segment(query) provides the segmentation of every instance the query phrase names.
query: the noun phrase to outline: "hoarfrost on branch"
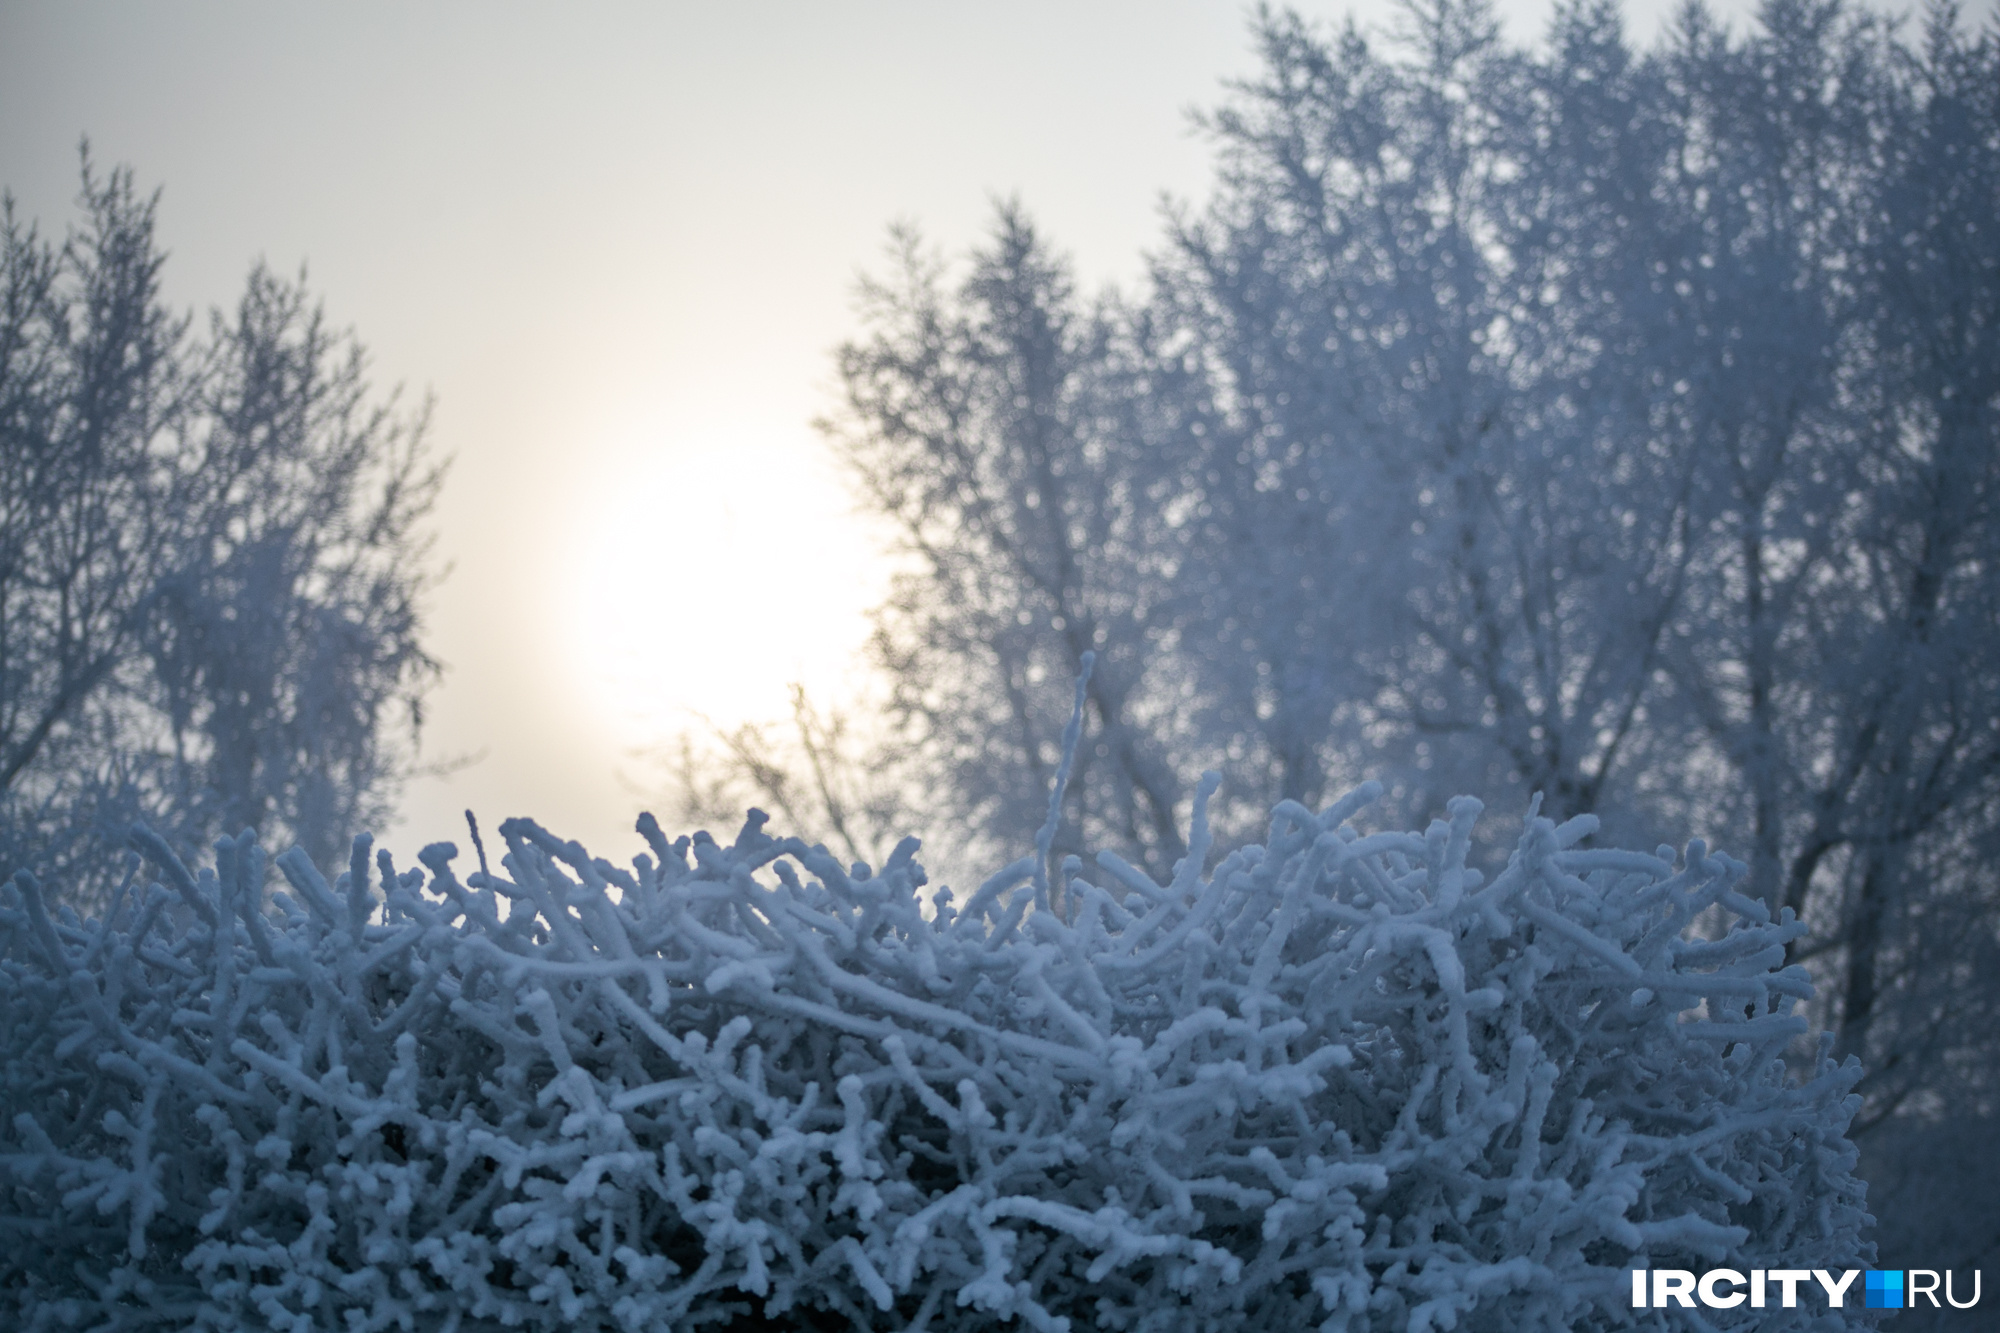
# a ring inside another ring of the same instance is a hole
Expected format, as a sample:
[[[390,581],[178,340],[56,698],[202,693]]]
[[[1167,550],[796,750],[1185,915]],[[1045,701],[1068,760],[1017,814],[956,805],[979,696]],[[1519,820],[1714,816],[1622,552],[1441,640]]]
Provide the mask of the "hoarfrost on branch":
[[[1845,1267],[1869,1258],[1848,1126],[1858,1065],[1787,1067],[1810,984],[1783,948],[1802,928],[1740,892],[1743,865],[1692,842],[1681,857],[1579,847],[1595,823],[1528,817],[1513,854],[1490,880],[1467,862],[1479,802],[1462,797],[1424,833],[1357,832],[1372,783],[1319,814],[1291,801],[1273,810],[1267,839],[1206,869],[1208,778],[1177,873],[1160,884],[1110,854],[1047,877],[1028,854],[962,899],[926,884],[910,838],[876,871],[768,832],[755,811],[731,846],[639,825],[652,850],[622,870],[522,819],[503,824],[503,869],[460,874],[449,843],[402,871],[363,837],[334,881],[298,850],[277,859],[289,890],[264,897],[265,855],[249,836],[217,843],[215,869],[192,873],[158,840],[134,833],[159,882],[134,873],[102,919],[80,920],[22,872],[0,893],[0,1027],[6,1043],[0,1162],[8,1296],[34,1327],[687,1329],[761,1317],[812,1327],[948,1329],[1589,1329],[1630,1327],[1630,1267]],[[1715,1327],[1846,1327],[1839,1310],[1707,1312]]]

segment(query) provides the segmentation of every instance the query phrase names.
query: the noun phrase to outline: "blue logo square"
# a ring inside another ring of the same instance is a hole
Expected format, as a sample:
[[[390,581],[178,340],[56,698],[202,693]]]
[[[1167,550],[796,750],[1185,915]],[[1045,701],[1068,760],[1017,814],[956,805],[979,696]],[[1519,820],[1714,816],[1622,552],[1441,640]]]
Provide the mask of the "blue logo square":
[[[1881,1309],[1904,1309],[1904,1276],[1902,1270],[1877,1270],[1864,1273],[1866,1308]]]

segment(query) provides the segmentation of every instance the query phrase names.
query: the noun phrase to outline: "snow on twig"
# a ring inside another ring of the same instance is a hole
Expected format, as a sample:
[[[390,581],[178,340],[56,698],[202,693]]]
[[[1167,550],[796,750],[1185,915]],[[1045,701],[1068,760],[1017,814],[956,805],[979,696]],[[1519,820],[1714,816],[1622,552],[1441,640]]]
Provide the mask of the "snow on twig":
[[[926,885],[910,839],[876,872],[768,832],[755,812],[731,846],[643,829],[654,851],[619,869],[521,819],[503,823],[501,867],[456,879],[454,846],[435,843],[406,871],[363,841],[332,882],[297,850],[276,860],[290,891],[265,896],[262,853],[248,837],[220,841],[213,871],[190,872],[156,838],[134,837],[159,879],[89,924],[51,906],[26,873],[0,891],[0,1040],[5,1040],[0,1289],[32,1328],[681,1328],[1036,1329],[1603,1329],[1631,1327],[1629,1267],[1845,1267],[1864,1262],[1862,1198],[1846,1133],[1857,1066],[1786,1066],[1808,984],[1782,953],[1800,927],[1736,893],[1744,867],[1695,844],[1684,859],[1576,847],[1585,831],[1533,816],[1492,882],[1467,863],[1478,802],[1461,801],[1425,834],[1360,834],[1350,823],[1377,793],[1366,787],[1319,815],[1287,802],[1266,837],[1203,871],[1204,830],[1168,885],[1106,856],[1099,884],[1073,870],[1057,911],[1044,878],[1051,831],[961,909]],[[1842,1327],[1840,1311],[1706,1311],[1715,1327]],[[1690,933],[1720,911],[1732,924],[1718,937]]]

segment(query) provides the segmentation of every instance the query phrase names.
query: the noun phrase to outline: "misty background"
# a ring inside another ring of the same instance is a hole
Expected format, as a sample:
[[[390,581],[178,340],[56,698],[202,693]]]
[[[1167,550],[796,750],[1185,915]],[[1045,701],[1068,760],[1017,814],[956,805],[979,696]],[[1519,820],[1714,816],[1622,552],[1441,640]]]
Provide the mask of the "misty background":
[[[1611,6],[1503,6],[1494,43],[1476,6],[1354,10],[1375,44],[1340,31],[1341,8],[1250,17],[1228,6],[598,10],[559,21],[523,9],[0,8],[0,178],[47,242],[77,221],[79,139],[109,187],[88,206],[138,237],[155,187],[162,302],[196,312],[234,302],[255,263],[273,275],[187,372],[216,397],[187,438],[228,443],[230,388],[295,325],[291,277],[360,341],[374,392],[451,462],[435,501],[392,554],[440,573],[405,635],[425,722],[407,781],[375,783],[384,840],[405,850],[522,813],[612,859],[636,851],[635,813],[727,823],[750,801],[860,860],[914,828],[952,879],[1016,849],[1040,819],[1077,666],[1094,650],[1091,711],[1055,857],[1108,847],[1160,878],[1183,852],[1196,772],[1221,767],[1224,840],[1252,839],[1274,801],[1323,805],[1354,780],[1383,776],[1391,819],[1425,821],[1456,791],[1477,792],[1502,827],[1538,794],[1555,816],[1595,813],[1618,845],[1703,836],[1747,862],[1747,893],[1814,926],[1789,952],[1819,979],[1815,1022],[1870,1069],[1856,1132],[1896,1262],[1978,1260],[2000,1242],[1989,1162],[2000,1007],[2000,654],[1996,318],[1996,50],[1991,10],[1907,16],[1789,2],[1686,19],[1629,5],[1622,49]],[[208,689],[230,651],[214,628],[189,677]]]
[[[1234,4],[597,6],[561,14],[531,6],[44,5],[0,3],[0,175],[23,216],[58,234],[73,213],[81,135],[100,164],[133,166],[142,192],[159,188],[166,298],[197,311],[232,301],[254,260],[288,276],[306,265],[311,289],[368,349],[375,384],[438,397],[431,441],[453,464],[435,512],[436,557],[452,571],[429,597],[425,643],[447,669],[427,700],[426,759],[479,758],[446,778],[411,781],[385,839],[397,847],[457,836],[467,806],[489,821],[525,813],[609,856],[638,849],[631,822],[660,775],[632,754],[696,728],[787,716],[791,682],[833,699],[851,686],[871,609],[887,593],[888,533],[870,522],[811,423],[836,402],[831,350],[853,332],[856,277],[881,261],[891,221],[914,221],[941,250],[961,251],[987,232],[994,198],[1016,195],[1074,260],[1085,285],[1134,281],[1160,238],[1161,198],[1200,199],[1214,175],[1211,151],[1188,118],[1255,65],[1244,10]],[[1548,23],[1543,5],[1521,1],[1500,7],[1510,37],[1533,41]],[[1390,23],[1392,4],[1307,7],[1324,18]],[[1672,7],[1651,2],[1627,7],[1635,37],[1652,35]],[[687,639],[665,630],[670,617],[706,627]]]

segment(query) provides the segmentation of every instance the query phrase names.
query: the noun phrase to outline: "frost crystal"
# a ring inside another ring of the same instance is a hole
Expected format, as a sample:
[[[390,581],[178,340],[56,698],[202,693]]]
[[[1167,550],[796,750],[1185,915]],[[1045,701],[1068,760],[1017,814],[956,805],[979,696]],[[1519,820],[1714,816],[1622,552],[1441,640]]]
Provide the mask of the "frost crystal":
[[[1593,825],[1533,818],[1491,883],[1467,864],[1479,802],[1462,798],[1424,834],[1356,832],[1371,785],[1321,814],[1281,803],[1264,844],[1232,852],[1206,874],[1206,781],[1188,855],[1165,885],[1108,855],[1049,879],[1030,854],[960,901],[926,883],[908,839],[878,872],[766,833],[755,811],[731,847],[640,825],[653,850],[623,871],[521,819],[504,824],[504,873],[457,875],[448,843],[401,873],[363,837],[333,883],[297,850],[277,861],[291,891],[264,897],[265,857],[249,837],[219,842],[215,870],[192,874],[156,839],[135,835],[161,881],[115,901],[101,921],[52,910],[26,872],[0,892],[1,1293],[31,1328],[658,1329],[1411,1330],[1630,1328],[1629,1268],[1844,1268],[1868,1261],[1848,1124],[1857,1066],[1787,1069],[1809,983],[1783,950],[1802,928],[1737,892],[1743,866],[1694,842],[1682,858],[1578,847]],[[1704,1310],[1712,1327],[1844,1327],[1848,1312]]]

